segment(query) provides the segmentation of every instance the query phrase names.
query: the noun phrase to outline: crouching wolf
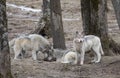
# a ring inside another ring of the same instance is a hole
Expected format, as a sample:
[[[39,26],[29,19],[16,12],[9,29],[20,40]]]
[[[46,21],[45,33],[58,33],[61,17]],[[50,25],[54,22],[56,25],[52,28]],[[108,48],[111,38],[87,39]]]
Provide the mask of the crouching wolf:
[[[53,50],[50,43],[49,42],[49,41],[40,35],[35,34],[31,34],[29,35],[24,37],[20,37],[15,39],[13,48],[15,55],[14,59],[19,59],[17,58],[21,55],[23,59],[24,52],[28,51],[32,51],[32,56],[33,60],[37,60],[37,53],[40,52],[44,53],[44,59],[48,61],[56,60],[55,59],[55,58],[53,54]]]
[[[79,53],[71,51],[67,51],[69,52],[64,53],[62,58],[61,63],[65,63],[74,64],[78,64],[79,63],[80,55]]]
[[[104,54],[101,44],[100,38],[96,36],[92,35],[88,35],[84,36],[77,32],[76,33],[76,38],[74,38],[73,43],[75,51],[76,51],[82,54],[81,55],[80,59],[81,57],[80,61],[81,59],[80,64],[83,65],[84,61],[85,52],[90,51],[88,50],[93,50],[95,53],[94,60],[90,61],[93,62],[97,63],[100,62],[101,58],[101,54],[104,55]]]

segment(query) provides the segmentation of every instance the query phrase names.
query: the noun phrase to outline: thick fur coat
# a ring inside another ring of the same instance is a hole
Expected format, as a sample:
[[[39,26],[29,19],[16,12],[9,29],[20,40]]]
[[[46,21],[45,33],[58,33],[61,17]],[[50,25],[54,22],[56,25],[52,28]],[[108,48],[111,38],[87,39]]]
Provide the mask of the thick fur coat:
[[[71,51],[68,51],[70,52],[65,53],[62,58],[61,63],[65,63],[74,64],[78,64],[79,62],[80,57],[79,53]]]
[[[20,55],[21,55],[23,59],[24,52],[28,51],[32,51],[32,56],[33,60],[37,60],[37,54],[39,51],[43,53],[44,53],[44,57],[47,58],[49,58],[50,61],[53,57],[53,55],[51,54],[53,54],[51,46],[48,40],[43,37],[40,35],[34,34],[30,34],[30,35],[22,37],[14,38],[16,39],[12,42],[11,40],[10,44],[11,48],[12,48],[11,44],[15,44],[13,46],[14,53],[15,55],[14,59],[18,59]]]
[[[104,54],[101,44],[100,38],[96,36],[92,35],[85,35],[87,36],[83,36],[74,38],[73,42],[74,48],[74,50],[80,53],[81,55],[80,61],[81,59],[80,64],[83,65],[84,61],[85,52],[90,51],[88,50],[92,50],[96,53],[95,54],[94,60],[91,61],[96,63],[100,62],[101,58],[101,55],[105,55]]]

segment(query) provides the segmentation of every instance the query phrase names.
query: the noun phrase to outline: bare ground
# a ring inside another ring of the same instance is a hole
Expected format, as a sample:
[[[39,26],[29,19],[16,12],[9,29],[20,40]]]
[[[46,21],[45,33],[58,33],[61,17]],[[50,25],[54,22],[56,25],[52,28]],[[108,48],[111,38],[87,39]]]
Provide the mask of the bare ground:
[[[25,59],[19,60],[13,60],[13,53],[11,53],[11,61],[13,76],[14,74],[15,78],[120,78],[120,56],[103,56],[101,63],[97,64],[91,64],[89,63],[91,59],[86,56],[85,64],[83,66],[77,65],[73,65],[63,64],[56,62],[44,62],[46,61],[39,62],[33,61],[30,56],[32,55],[27,56]],[[39,17],[43,14],[41,13],[31,12],[25,11],[8,6],[7,7],[8,21],[9,37],[9,41],[17,35],[23,33],[28,33],[32,31],[34,31],[37,26],[37,21],[38,23]],[[66,41],[66,45],[68,49],[72,48],[72,41],[76,30],[82,31],[82,24],[80,10],[80,1],[78,0],[61,0],[62,6],[63,21],[64,31]],[[108,0],[109,2],[109,4],[108,5],[110,10],[108,12],[108,19],[109,35],[118,43],[120,43],[120,32],[117,25],[116,20],[114,13],[114,11],[110,2],[110,0]],[[7,0],[8,3],[15,4],[19,6],[24,6],[29,7],[35,9],[41,9],[42,1],[43,0]]]

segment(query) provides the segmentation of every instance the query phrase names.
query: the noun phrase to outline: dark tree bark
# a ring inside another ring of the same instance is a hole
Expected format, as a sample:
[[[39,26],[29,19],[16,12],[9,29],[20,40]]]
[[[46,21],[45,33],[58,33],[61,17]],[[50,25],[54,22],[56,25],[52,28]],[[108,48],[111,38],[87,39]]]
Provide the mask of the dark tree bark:
[[[106,9],[107,4],[107,0],[85,0],[81,0],[81,5],[82,9],[81,7],[82,15],[83,23],[84,33],[86,34],[90,34],[98,36],[101,38],[102,45],[105,53],[105,55],[109,55],[113,54],[110,50],[110,45],[115,45],[111,41],[108,35],[108,30],[107,21],[107,17],[106,13],[107,9],[106,11],[107,7]],[[88,3],[86,2],[87,1],[88,1],[89,2]]]
[[[51,27],[53,39],[53,47],[56,48],[65,49],[66,48],[65,43],[64,33],[63,29],[62,16],[61,11],[61,7],[60,0],[50,0],[51,16]]]
[[[91,26],[94,28],[91,28],[91,34],[93,34],[99,36],[101,39],[102,45],[104,49],[106,55],[110,54],[108,53],[109,51],[109,40],[108,33],[107,18],[106,11],[107,7],[106,9],[107,3],[106,1],[108,0],[91,0],[90,4],[91,6],[90,5],[91,9]]]
[[[81,0],[81,8],[82,16],[83,20],[82,18],[83,22],[83,28],[85,34],[87,34],[85,35],[90,34],[91,27],[90,23],[91,25],[90,21],[91,23],[91,17],[90,13],[91,15],[90,8],[90,0]],[[87,21],[86,22],[86,20],[87,20]]]
[[[10,58],[10,54],[8,44],[8,36],[7,29],[8,31],[7,27],[7,23],[6,12],[6,0],[0,0],[0,78],[13,78],[11,72],[11,67]]]
[[[118,23],[119,28],[120,30],[120,0],[111,0],[115,11],[116,18]]]
[[[41,34],[42,36],[46,36],[51,37],[51,33],[50,24],[50,0],[43,0],[42,11],[43,11],[43,15],[44,16],[40,17],[38,24],[38,26],[35,31],[31,32],[34,33]]]

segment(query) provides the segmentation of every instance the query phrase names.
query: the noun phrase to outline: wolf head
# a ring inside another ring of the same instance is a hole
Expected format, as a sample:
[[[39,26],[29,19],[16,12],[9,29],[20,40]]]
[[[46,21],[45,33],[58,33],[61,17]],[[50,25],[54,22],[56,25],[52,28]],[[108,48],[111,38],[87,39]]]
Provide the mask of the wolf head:
[[[54,49],[51,47],[50,49],[45,52],[45,56],[44,61],[56,61],[56,58],[54,53]]]
[[[84,33],[82,31],[81,33],[77,31],[76,30],[75,36],[73,42],[76,43],[82,43],[84,40]]]

